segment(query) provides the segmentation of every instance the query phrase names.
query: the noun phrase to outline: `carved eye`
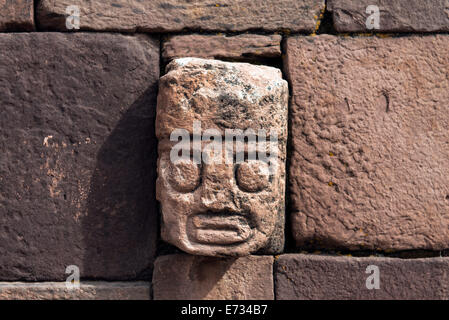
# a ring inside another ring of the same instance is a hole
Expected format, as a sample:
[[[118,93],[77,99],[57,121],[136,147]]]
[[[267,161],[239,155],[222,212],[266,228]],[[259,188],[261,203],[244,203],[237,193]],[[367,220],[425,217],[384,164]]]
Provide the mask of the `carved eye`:
[[[185,193],[194,191],[198,186],[200,182],[200,167],[191,160],[181,160],[174,163],[170,162],[169,173],[168,172],[169,178],[168,178],[170,183],[176,191]]]
[[[252,192],[258,192],[268,187],[270,180],[269,166],[266,162],[254,160],[249,160],[248,162],[244,162],[239,165],[237,169],[236,176],[237,182],[239,186],[243,191]]]

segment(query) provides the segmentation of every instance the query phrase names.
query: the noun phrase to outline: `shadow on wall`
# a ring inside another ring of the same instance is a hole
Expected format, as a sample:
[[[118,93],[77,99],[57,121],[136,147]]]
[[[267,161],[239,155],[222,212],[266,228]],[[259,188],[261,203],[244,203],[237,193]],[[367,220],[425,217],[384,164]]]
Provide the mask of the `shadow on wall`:
[[[157,141],[155,135],[155,114],[157,83],[145,91],[143,95],[128,108],[98,152],[96,162],[95,170],[91,179],[87,203],[87,214],[82,221],[83,238],[85,249],[82,274],[83,278],[89,278],[115,280],[147,279],[151,277],[155,252],[158,229],[157,209],[155,197],[155,189],[157,150]]]

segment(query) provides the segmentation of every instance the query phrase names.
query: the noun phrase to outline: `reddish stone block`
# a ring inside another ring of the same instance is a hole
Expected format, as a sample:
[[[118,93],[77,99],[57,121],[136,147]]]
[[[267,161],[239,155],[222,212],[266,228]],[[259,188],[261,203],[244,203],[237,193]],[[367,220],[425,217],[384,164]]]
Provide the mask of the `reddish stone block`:
[[[281,43],[282,37],[279,35],[267,35],[245,34],[235,36],[215,35],[202,35],[194,34],[192,35],[184,35],[171,37],[163,44],[162,57],[167,60],[171,60],[176,58],[189,57],[194,57],[212,59],[230,59],[242,61],[248,60],[272,58],[281,58]]]
[[[330,248],[385,250],[426,249],[441,250],[449,247],[449,122],[449,80],[447,76],[449,61],[449,39],[448,35],[418,36],[394,38],[360,37],[351,38],[324,35],[316,37],[292,37],[287,40],[286,66],[292,89],[291,112],[291,140],[290,179],[291,218],[293,233],[297,245]]]
[[[333,22],[337,31],[342,32],[436,32],[449,31],[449,2],[445,0],[359,0],[355,1],[351,0],[328,0],[328,10],[332,12]],[[378,19],[378,25],[371,19]]]
[[[0,34],[0,71],[0,151],[0,280],[58,281],[67,279],[66,266],[78,265],[82,278],[125,279],[148,276],[155,255],[157,234],[157,215],[155,193],[157,146],[154,130],[157,84],[159,76],[159,42],[145,35],[133,36],[87,33],[17,33],[13,34]]]
[[[79,288],[72,288],[68,289],[65,282],[44,282],[40,283],[8,282],[0,282],[0,299],[3,300],[150,300],[150,283],[146,282],[113,282],[89,281],[80,283]]]
[[[33,0],[0,0],[0,32],[7,31],[11,32],[18,31],[31,31],[35,29],[34,24],[34,7]]]
[[[183,254],[177,254],[157,257],[153,277],[153,295],[155,300],[242,300],[274,300],[273,281],[273,256],[250,256],[238,258],[219,258],[195,256]]]
[[[324,0],[244,0],[230,0],[219,2],[212,0],[193,1],[181,0],[158,0],[144,1],[136,0],[116,2],[100,0],[43,0],[39,2],[38,13],[39,24],[48,29],[66,30],[65,21],[68,16],[65,9],[72,4],[80,8],[80,26],[82,30],[94,30],[131,32],[135,31],[148,32],[178,32],[188,30],[223,31],[241,31],[258,30],[273,31],[288,30],[296,32],[314,32],[320,12],[324,7]]]
[[[337,299],[392,300],[399,300],[408,299],[412,300],[435,299],[447,300],[449,296],[449,258],[403,259],[396,258],[366,257],[362,258],[295,254],[281,255],[275,262],[275,286],[276,300],[330,300]]]

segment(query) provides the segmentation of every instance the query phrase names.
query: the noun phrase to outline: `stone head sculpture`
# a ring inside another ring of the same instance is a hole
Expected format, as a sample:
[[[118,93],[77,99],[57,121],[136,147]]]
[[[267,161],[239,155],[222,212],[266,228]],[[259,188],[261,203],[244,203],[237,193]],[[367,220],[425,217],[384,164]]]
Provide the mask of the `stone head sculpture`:
[[[244,256],[255,252],[274,253],[282,251],[284,240],[284,221],[285,165],[287,130],[288,96],[288,86],[279,69],[270,67],[192,58],[183,58],[171,62],[167,68],[167,74],[160,79],[156,125],[156,132],[159,142],[159,151],[157,189],[157,198],[160,202],[162,213],[162,239],[191,254],[211,256]]]

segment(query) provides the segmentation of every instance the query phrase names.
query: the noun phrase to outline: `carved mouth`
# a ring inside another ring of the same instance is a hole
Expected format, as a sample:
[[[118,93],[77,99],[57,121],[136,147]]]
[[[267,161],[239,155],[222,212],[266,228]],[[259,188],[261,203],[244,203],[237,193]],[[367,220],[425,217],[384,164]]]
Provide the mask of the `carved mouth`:
[[[231,245],[247,241],[252,235],[252,228],[247,216],[238,213],[230,212],[207,212],[192,216],[190,220],[190,230],[189,234],[194,242],[211,245]]]

